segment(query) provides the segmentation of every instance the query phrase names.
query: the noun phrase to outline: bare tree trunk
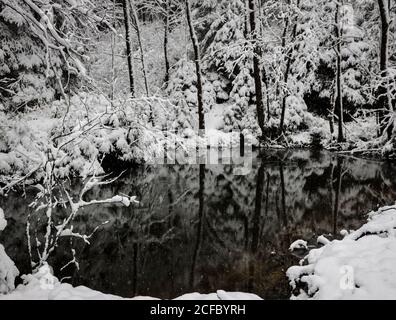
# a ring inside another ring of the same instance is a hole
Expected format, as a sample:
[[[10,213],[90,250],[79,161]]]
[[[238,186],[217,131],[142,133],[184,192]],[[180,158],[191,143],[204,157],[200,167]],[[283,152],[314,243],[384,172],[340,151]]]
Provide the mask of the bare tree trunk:
[[[267,116],[267,120],[271,119],[270,118],[270,108],[269,89],[269,83],[265,66],[262,66],[262,72],[261,76],[265,87],[265,100]],[[261,36],[263,36],[263,31],[264,29],[263,24],[261,18],[263,13],[262,8],[262,4],[261,0],[258,1],[259,9],[259,26],[260,24],[259,31]]]
[[[336,99],[335,104],[337,112],[338,120],[338,142],[344,142],[345,140],[343,130],[343,105],[342,96],[343,98],[342,89],[342,81],[341,58],[342,60],[341,53],[341,41],[342,41],[341,37],[340,10],[340,4],[338,1],[336,4],[335,24],[336,42],[337,42],[336,47],[337,60],[336,63]]]
[[[192,20],[191,11],[190,0],[185,0],[186,6],[186,13],[189,30],[193,46],[195,63],[196,68],[197,82],[197,91],[198,113],[198,120],[199,128],[200,132],[205,129],[204,117],[203,100],[203,93],[202,74],[200,56],[199,44],[193,24]]]
[[[170,67],[168,55],[168,47],[169,27],[169,19],[170,9],[169,11],[170,4],[170,0],[166,0],[165,16],[164,35],[164,45],[163,43],[164,49],[165,69],[165,75],[164,82],[167,83],[169,82],[169,73]]]
[[[111,101],[114,101],[115,95],[115,77],[116,79],[115,70],[115,36],[113,33],[111,36],[111,67],[112,71],[111,75],[110,92],[110,97]]]
[[[249,7],[248,0],[245,0],[245,9],[246,11],[244,15],[244,38],[247,39],[250,32],[249,22],[248,17]]]
[[[115,83],[116,79],[115,62],[115,52],[116,40],[116,36],[113,32],[111,35],[111,54],[112,52],[111,59],[112,72],[111,83],[111,91],[110,96],[112,103],[113,103],[115,96]],[[116,16],[115,15],[115,0],[113,0],[113,25],[115,25]]]
[[[134,0],[130,0],[130,7],[133,17],[135,24],[136,31],[138,43],[140,51],[140,58],[142,66],[143,77],[144,81],[146,96],[150,96],[149,90],[146,70],[144,52],[143,45],[141,40],[141,36],[139,19],[135,6]],[[153,126],[155,125],[154,120],[152,106],[150,103],[149,109],[150,107],[149,121],[152,125]]]
[[[269,120],[271,116],[270,113],[270,102],[268,90],[269,90],[269,83],[266,70],[264,66],[262,69],[262,77],[265,87],[266,94],[265,101],[266,99],[266,104],[267,120]]]
[[[284,75],[284,82],[287,90],[287,86],[292,60],[291,53],[292,55],[293,48],[290,48],[286,53],[286,67]],[[280,134],[284,133],[284,126],[286,106],[287,94],[287,92],[283,92],[282,104],[280,124]],[[292,33],[291,42],[294,42],[297,34],[297,22],[298,17],[296,14],[295,18]],[[282,38],[282,47],[284,48],[286,44],[286,37],[289,24],[289,19],[287,19],[284,31],[284,34]],[[298,8],[300,4],[300,0],[297,0],[297,8]],[[290,5],[290,0],[288,0],[288,4]]]
[[[265,122],[263,107],[263,100],[262,85],[260,69],[259,60],[261,56],[261,51],[257,43],[257,39],[256,18],[255,13],[256,11],[255,0],[249,0],[248,5],[249,3],[249,10],[251,37],[253,44],[254,48],[253,65],[253,72],[255,85],[256,107],[258,120],[258,124],[262,132],[262,138],[264,134],[264,120]]]
[[[336,96],[335,92],[334,94],[335,88],[333,88],[333,94],[331,97],[330,101],[331,107],[329,117],[329,123],[330,131],[332,139],[333,141],[334,129],[334,121],[335,103],[335,94]],[[332,86],[335,86],[335,83],[333,83]]]
[[[248,0],[245,0],[245,4],[244,25],[244,37],[247,41],[251,32],[251,31],[249,23],[249,4]],[[265,86],[266,94],[266,108],[268,120],[270,117],[270,106],[268,94],[268,87],[269,87],[267,75],[265,68],[263,66],[262,71],[262,75],[261,75],[263,82]],[[260,24],[260,34],[262,33],[261,22]],[[260,13],[261,15],[261,11],[260,9]]]
[[[392,125],[388,126],[386,114],[387,112],[392,110],[389,94],[389,86],[387,78],[388,74],[389,46],[389,39],[390,19],[389,4],[387,0],[378,0],[380,14],[381,20],[381,38],[380,61],[380,68],[382,80],[378,92],[378,109],[382,109],[379,111],[380,133],[381,136],[384,132],[386,128],[388,128],[387,133],[390,139],[393,129]]]
[[[149,96],[149,91],[147,78],[145,62],[144,53],[143,47],[141,39],[140,25],[134,2],[134,0],[130,0],[130,6],[134,21],[136,30],[138,43],[140,51],[140,56],[142,65],[142,69],[144,80],[146,95]]]
[[[122,4],[123,6],[124,19],[126,40],[127,58],[129,75],[130,89],[130,93],[133,99],[134,96],[135,98],[134,78],[133,65],[133,61],[131,45],[132,36],[131,27],[131,18],[129,8],[130,8],[129,4],[129,0],[123,0]]]
[[[335,201],[334,196],[334,175],[335,167],[333,163],[333,158],[331,158],[330,165],[330,172],[329,189],[330,206],[332,214],[334,215],[334,205]]]

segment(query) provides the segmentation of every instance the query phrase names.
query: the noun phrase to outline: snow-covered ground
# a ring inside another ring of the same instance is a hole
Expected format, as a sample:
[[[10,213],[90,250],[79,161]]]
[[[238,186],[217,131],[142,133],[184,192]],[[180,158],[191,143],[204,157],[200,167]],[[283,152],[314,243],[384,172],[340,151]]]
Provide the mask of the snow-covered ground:
[[[7,222],[5,218],[3,210],[0,207],[0,231],[3,231],[7,225]]]
[[[74,287],[67,283],[60,283],[58,279],[51,274],[51,269],[48,265],[44,265],[37,273],[23,276],[24,284],[19,285],[15,290],[8,294],[0,295],[0,300],[120,300],[125,298],[100,292],[83,286]],[[186,294],[175,299],[176,300],[260,300],[261,298],[253,294],[238,292],[226,292],[219,289],[216,293],[206,294],[194,293]],[[157,300],[157,298],[142,296],[137,296],[129,300]]]
[[[19,274],[19,272],[14,263],[8,256],[5,251],[4,247],[0,243],[0,299],[2,296],[2,294],[7,293],[15,288],[15,279]]]
[[[8,256],[5,251],[4,247],[0,243],[0,298],[2,293],[6,293],[11,290],[15,288],[14,284],[15,278],[20,274],[14,263]],[[4,211],[0,207],[0,232],[4,230],[7,225],[7,222],[5,218]]]
[[[300,266],[294,266],[288,269],[287,273],[290,283],[296,292],[291,299],[396,299],[396,206],[382,207],[376,212],[371,212],[367,223],[357,230],[345,235],[343,239],[325,242],[323,236],[317,241],[325,245],[319,248],[311,250],[307,256],[300,262]]]

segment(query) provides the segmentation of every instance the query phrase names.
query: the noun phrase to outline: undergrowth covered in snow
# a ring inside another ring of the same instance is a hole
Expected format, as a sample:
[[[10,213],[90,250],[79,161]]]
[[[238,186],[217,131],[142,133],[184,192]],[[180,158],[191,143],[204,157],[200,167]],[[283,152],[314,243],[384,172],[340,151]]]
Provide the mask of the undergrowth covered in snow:
[[[189,128],[177,134],[175,121],[179,121],[176,113],[170,118],[172,105],[168,101],[154,98],[111,101],[100,95],[82,93],[71,98],[69,103],[62,101],[57,101],[45,108],[37,108],[25,113],[19,113],[13,114],[0,111],[0,149],[0,184],[11,187],[22,182],[39,181],[45,174],[44,170],[45,164],[49,161],[54,163],[54,173],[57,178],[66,178],[74,176],[86,177],[101,172],[100,161],[104,156],[111,155],[124,162],[148,162],[164,158],[164,144],[173,143],[183,149],[183,139],[198,136]],[[155,126],[147,124],[150,112],[156,112],[156,122]]]

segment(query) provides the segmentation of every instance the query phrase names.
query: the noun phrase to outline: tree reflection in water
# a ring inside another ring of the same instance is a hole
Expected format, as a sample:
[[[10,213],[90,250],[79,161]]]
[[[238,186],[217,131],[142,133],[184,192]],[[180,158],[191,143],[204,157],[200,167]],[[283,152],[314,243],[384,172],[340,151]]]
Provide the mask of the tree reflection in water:
[[[85,209],[76,219],[76,230],[88,233],[105,220],[111,221],[101,228],[91,240],[91,246],[77,240],[63,239],[50,261],[58,278],[72,277],[64,281],[123,296],[147,295],[165,298],[172,298],[190,291],[212,292],[218,289],[253,292],[265,298],[289,298],[290,292],[284,271],[300,259],[287,251],[290,243],[299,238],[310,239],[314,245],[317,236],[323,234],[337,238],[340,230],[357,228],[365,219],[365,214],[379,205],[393,204],[396,199],[396,169],[394,164],[337,156],[329,153],[298,150],[256,156],[250,173],[245,176],[234,175],[234,165],[174,165],[142,166],[131,170],[114,184],[92,190],[87,198],[105,198],[115,194],[137,195],[141,203],[138,207],[106,206]],[[8,227],[0,236],[0,241],[23,274],[30,271],[25,232],[26,218],[34,192],[27,190],[26,200],[16,193],[0,200],[0,205],[8,215]],[[78,272],[73,264],[60,272],[61,267],[70,259],[70,245],[75,248],[80,267]],[[77,191],[80,186],[77,181],[73,186]]]

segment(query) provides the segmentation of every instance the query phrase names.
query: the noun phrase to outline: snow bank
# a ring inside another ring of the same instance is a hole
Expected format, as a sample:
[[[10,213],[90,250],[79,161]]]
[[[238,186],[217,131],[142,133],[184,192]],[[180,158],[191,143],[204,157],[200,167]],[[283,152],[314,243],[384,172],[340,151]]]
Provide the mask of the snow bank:
[[[293,266],[287,270],[287,275],[294,290],[300,289],[291,299],[396,299],[396,206],[382,207],[379,211],[370,213],[368,222],[359,229],[349,234],[345,234],[344,239],[328,242],[320,241],[325,245],[318,249],[311,250],[309,254],[300,262],[300,266]],[[305,290],[299,288],[306,288]]]
[[[4,247],[0,243],[0,295],[7,293],[15,288],[14,284],[15,282],[15,278],[19,275],[19,271],[16,267],[14,263],[9,257],[6,253]],[[4,212],[0,207],[0,231],[3,231],[7,225],[7,221],[6,221],[4,216]]]
[[[5,251],[4,247],[0,243],[0,298],[2,293],[3,294],[7,293],[15,288],[14,283],[15,283],[15,279],[19,274],[19,272],[14,263],[8,256]]]
[[[7,225],[7,221],[5,220],[4,211],[3,212],[2,208],[0,208],[0,231],[3,231]]]
[[[116,300],[127,299],[118,296],[107,294],[82,286],[74,287],[67,283],[61,283],[56,277],[52,275],[52,270],[46,263],[36,273],[22,276],[23,284],[19,285],[15,290],[8,294],[0,294],[0,300]],[[184,295],[174,300],[232,300],[236,299],[247,300],[257,300],[262,298],[252,294],[237,292],[226,292],[219,289],[216,293],[206,294],[193,293]],[[158,300],[157,298],[141,296],[137,296],[128,300]],[[1,257],[1,247],[0,245],[0,259]]]
[[[101,300],[122,299],[119,297],[105,294],[88,288],[83,286],[73,288],[70,284],[60,283],[58,279],[52,275],[49,265],[44,265],[36,274],[22,275],[23,284],[19,285],[15,290],[8,294],[0,295],[0,300],[77,300],[93,300],[97,299]]]

